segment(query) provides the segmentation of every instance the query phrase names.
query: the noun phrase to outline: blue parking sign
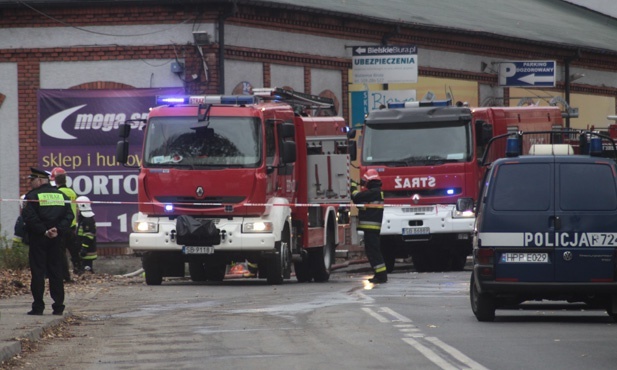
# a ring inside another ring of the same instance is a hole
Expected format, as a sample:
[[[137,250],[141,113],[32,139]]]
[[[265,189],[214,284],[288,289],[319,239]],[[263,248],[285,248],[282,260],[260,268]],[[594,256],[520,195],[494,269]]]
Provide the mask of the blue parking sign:
[[[555,71],[556,61],[512,61],[510,62],[501,62],[499,65],[499,85],[509,87],[519,86],[522,87],[555,87]]]

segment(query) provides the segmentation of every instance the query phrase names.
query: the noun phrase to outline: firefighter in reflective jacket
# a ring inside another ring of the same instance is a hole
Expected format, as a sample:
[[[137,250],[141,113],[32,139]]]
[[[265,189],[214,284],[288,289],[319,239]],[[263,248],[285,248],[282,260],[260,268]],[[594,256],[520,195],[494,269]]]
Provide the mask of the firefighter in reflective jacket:
[[[82,261],[83,267],[86,272],[94,273],[93,262],[97,258],[96,225],[90,199],[85,196],[81,196],[76,199],[79,212],[77,226],[77,242],[80,248],[80,254]]]
[[[387,272],[383,257],[380,248],[380,233],[383,215],[384,201],[383,193],[381,189],[382,184],[381,179],[377,171],[373,169],[369,169],[363,176],[361,182],[362,190],[357,190],[357,184],[352,182],[352,201],[356,204],[363,205],[359,207],[359,220],[358,229],[363,230],[364,234],[364,238],[365,252],[370,264],[374,270],[376,275],[368,281],[372,283],[383,283],[387,282]]]

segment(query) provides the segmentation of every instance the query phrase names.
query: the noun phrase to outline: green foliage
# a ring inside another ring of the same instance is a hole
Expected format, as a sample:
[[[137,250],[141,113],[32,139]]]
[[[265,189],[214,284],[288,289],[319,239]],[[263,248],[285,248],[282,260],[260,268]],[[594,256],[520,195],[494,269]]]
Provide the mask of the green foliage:
[[[9,240],[5,233],[1,233],[2,229],[0,224],[0,270],[8,269],[15,270],[25,269],[29,268],[28,255],[29,250],[28,246],[20,242]]]

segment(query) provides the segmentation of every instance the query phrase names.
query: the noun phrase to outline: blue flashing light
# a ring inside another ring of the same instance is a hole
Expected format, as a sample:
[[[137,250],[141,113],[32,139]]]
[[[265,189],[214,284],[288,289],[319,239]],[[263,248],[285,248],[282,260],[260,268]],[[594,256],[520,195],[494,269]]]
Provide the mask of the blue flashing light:
[[[447,189],[446,191],[447,195],[453,195],[455,191],[454,189]]]
[[[165,207],[164,206],[166,212],[171,212],[175,209],[174,208],[173,204],[166,204]]]
[[[217,104],[240,105],[253,104],[257,102],[256,97],[249,95],[231,95],[227,96],[215,95],[201,95],[195,96],[173,95],[156,96],[156,101],[157,105],[167,105],[188,104],[192,105],[207,104]]]
[[[600,137],[592,137],[590,141],[589,150],[589,154],[592,156],[601,156],[602,154],[602,141]]]
[[[513,137],[509,137],[507,140],[506,145],[506,156],[509,157],[516,157],[520,154],[519,151],[519,142],[518,138]]]
[[[405,107],[405,103],[401,103],[399,102],[397,103],[388,103],[388,108],[403,108]]]
[[[163,105],[184,104],[188,103],[189,99],[189,96],[181,96],[183,95],[176,96],[168,95],[164,95],[162,96],[156,96],[156,104],[159,105]]]

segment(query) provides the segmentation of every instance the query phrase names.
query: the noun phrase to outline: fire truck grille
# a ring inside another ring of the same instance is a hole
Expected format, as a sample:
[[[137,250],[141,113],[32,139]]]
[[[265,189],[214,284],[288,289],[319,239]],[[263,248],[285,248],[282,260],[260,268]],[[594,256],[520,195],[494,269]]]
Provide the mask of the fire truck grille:
[[[413,190],[409,189],[392,191],[384,191],[384,198],[398,198],[396,199],[405,198],[410,198],[417,194],[420,198],[431,197],[443,197],[454,196],[458,195],[462,193],[462,188],[444,188],[442,189],[431,189]]]
[[[421,206],[417,207],[408,207],[402,208],[402,212],[407,213],[425,214],[428,213],[435,213],[435,207],[433,206]]]
[[[226,205],[234,205],[244,201],[246,197],[240,196],[210,197],[206,197],[202,199],[198,199],[193,197],[169,196],[156,197],[156,201],[167,204],[172,204],[177,207],[201,209],[214,208],[220,208]]]

